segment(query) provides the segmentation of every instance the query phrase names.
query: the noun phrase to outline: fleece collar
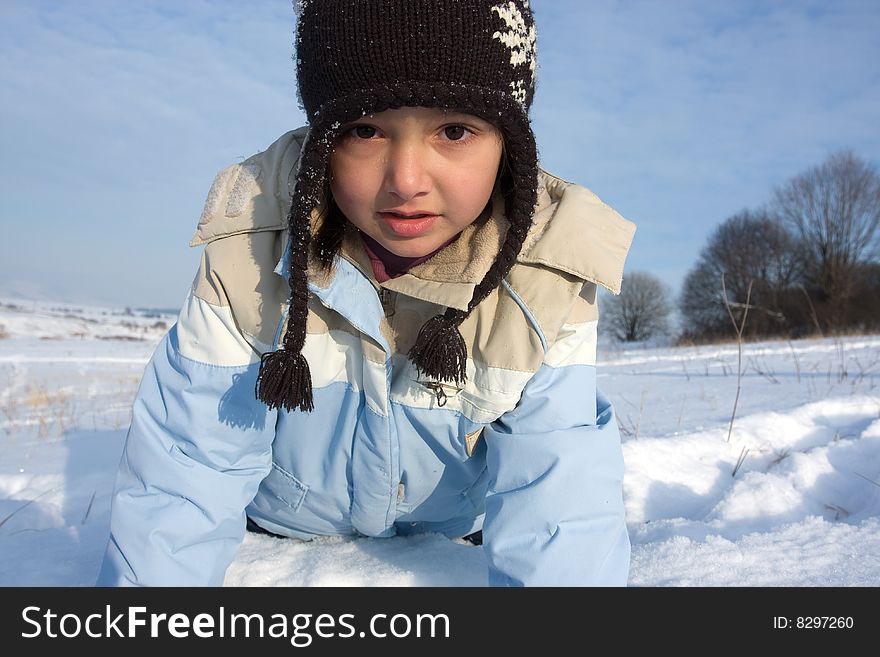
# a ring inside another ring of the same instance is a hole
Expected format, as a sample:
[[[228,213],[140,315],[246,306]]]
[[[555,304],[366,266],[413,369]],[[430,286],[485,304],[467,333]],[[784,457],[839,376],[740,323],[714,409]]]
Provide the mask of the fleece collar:
[[[351,226],[347,227],[340,250],[340,256],[347,259],[369,276],[376,286],[443,306],[466,310],[476,286],[484,277],[501,247],[508,223],[503,213],[503,199],[497,194],[490,203],[492,211],[486,213],[471,225],[465,228],[456,240],[424,262],[414,266],[400,276],[379,283],[373,275],[370,260],[357,230]]]

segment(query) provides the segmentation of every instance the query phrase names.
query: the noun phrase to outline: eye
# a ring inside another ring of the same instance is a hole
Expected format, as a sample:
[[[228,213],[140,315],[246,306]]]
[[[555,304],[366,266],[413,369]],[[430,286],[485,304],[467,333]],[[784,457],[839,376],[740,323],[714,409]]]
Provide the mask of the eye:
[[[455,125],[444,126],[444,134],[446,138],[452,141],[461,141],[465,137],[468,130],[464,125]]]
[[[371,139],[376,135],[377,131],[374,127],[367,125],[358,125],[353,128],[353,132],[358,138],[363,139]]]

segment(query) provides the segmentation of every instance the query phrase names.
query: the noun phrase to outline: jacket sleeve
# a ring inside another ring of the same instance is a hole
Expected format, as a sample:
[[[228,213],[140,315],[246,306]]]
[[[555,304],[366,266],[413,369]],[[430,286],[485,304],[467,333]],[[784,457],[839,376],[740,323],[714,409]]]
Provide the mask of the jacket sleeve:
[[[271,466],[271,450],[277,415],[254,397],[260,356],[276,342],[282,302],[288,290],[284,277],[274,274],[290,200],[289,184],[306,128],[284,134],[264,151],[218,172],[211,188],[190,246],[205,245],[200,269],[176,324],[158,346],[147,367],[138,392],[112,498],[111,533],[98,581],[99,585],[133,584],[154,585],[220,585],[245,532],[245,510]]]
[[[484,550],[489,560],[489,586],[625,586],[628,579],[630,544],[625,522],[622,489],[624,469],[619,433],[611,404],[596,391],[595,349],[596,321],[563,325],[556,342],[546,352],[544,362],[525,388],[518,405],[484,430],[490,479],[483,530]]]
[[[237,331],[229,308],[216,306],[190,294],[177,322],[161,342],[147,365],[133,408],[133,415],[120,464],[112,500],[111,533],[97,584],[101,586],[122,585],[150,585],[173,586],[221,585],[227,568],[238,549],[245,530],[245,510],[270,467],[276,414],[254,398],[254,388],[260,360]]]

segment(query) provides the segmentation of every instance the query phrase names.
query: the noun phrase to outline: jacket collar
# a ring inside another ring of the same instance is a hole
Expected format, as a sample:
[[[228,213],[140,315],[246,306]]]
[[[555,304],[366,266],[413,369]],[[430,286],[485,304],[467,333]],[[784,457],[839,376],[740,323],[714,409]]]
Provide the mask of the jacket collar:
[[[615,294],[619,294],[625,260],[637,227],[603,202],[587,188],[565,181],[541,170],[534,224],[527,236],[517,262],[541,265],[566,272],[584,280],[599,284]]]

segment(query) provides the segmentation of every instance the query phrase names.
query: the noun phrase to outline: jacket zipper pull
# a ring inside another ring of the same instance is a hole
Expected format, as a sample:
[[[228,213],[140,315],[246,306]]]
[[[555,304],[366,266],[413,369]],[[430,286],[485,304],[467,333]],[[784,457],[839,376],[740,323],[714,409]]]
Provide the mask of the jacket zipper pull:
[[[433,391],[437,399],[438,406],[442,407],[446,404],[448,397],[444,389],[443,384],[437,381],[419,381],[419,383],[429,390]]]

